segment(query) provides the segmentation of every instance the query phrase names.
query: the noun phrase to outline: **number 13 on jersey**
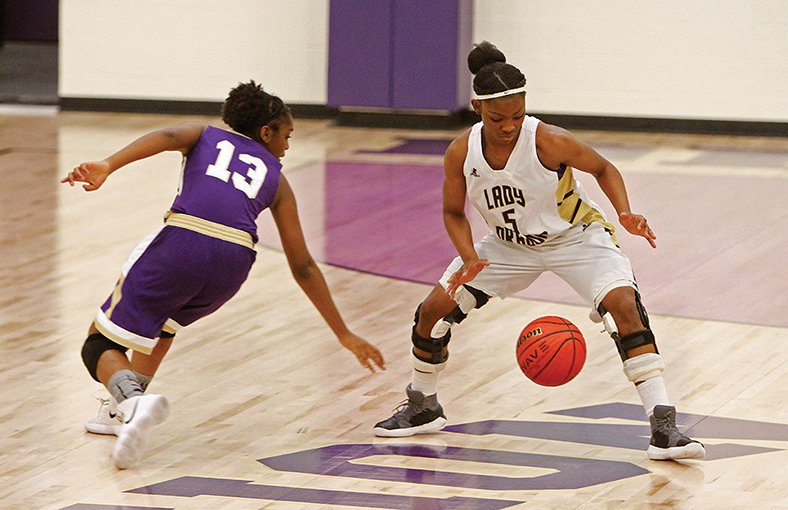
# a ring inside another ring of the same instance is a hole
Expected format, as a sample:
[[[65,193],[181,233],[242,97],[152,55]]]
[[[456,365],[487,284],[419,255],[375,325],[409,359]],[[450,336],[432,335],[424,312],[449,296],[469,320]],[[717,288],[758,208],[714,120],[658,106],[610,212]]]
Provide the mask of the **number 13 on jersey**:
[[[215,145],[219,152],[215,161],[207,167],[205,174],[219,179],[225,182],[229,182],[231,176],[234,187],[246,194],[250,199],[254,199],[260,191],[268,171],[267,167],[261,159],[245,153],[238,154],[238,160],[248,165],[246,176],[227,170],[233,158],[236,148],[234,144],[227,140],[221,140]]]

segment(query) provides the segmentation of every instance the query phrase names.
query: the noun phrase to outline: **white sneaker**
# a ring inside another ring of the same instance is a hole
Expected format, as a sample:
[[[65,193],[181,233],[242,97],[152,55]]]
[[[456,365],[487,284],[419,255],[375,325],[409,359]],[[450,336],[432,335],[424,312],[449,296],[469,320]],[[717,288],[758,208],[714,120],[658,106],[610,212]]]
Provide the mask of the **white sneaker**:
[[[150,431],[153,427],[165,421],[169,413],[169,403],[163,395],[146,394],[128,399],[118,404],[118,409],[123,415],[123,423],[118,432],[118,436],[112,454],[113,463],[119,469],[126,469],[135,465],[142,458]]]
[[[109,398],[95,397],[100,401],[100,406],[96,416],[84,424],[85,431],[95,434],[110,435],[117,435],[120,428],[123,423],[122,415],[118,409],[115,399],[110,396]]]

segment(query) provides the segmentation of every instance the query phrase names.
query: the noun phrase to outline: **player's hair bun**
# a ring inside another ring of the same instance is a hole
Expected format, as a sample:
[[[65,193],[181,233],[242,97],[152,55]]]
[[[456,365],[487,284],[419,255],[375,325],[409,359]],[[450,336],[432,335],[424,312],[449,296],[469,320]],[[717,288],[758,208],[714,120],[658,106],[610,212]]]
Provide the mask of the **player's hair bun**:
[[[485,66],[496,62],[505,63],[506,59],[505,55],[498,48],[488,41],[482,41],[481,43],[475,44],[473,49],[468,56],[468,66],[472,74],[476,74]]]

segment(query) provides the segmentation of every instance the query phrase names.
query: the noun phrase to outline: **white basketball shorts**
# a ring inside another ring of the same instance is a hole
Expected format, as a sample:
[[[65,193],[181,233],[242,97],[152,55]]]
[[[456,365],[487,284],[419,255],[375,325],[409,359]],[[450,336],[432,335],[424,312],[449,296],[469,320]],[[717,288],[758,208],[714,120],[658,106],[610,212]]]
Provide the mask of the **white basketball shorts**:
[[[490,260],[490,265],[484,268],[468,285],[489,295],[504,298],[529,287],[541,273],[548,271],[553,272],[565,281],[583,298],[596,309],[609,291],[615,288],[627,286],[637,288],[629,259],[615,243],[611,235],[598,222],[585,225],[579,224],[540,245],[533,247],[518,246],[501,240],[491,232],[474,244],[480,258]],[[448,280],[462,265],[462,259],[458,256],[450,264],[439,282],[445,289]]]

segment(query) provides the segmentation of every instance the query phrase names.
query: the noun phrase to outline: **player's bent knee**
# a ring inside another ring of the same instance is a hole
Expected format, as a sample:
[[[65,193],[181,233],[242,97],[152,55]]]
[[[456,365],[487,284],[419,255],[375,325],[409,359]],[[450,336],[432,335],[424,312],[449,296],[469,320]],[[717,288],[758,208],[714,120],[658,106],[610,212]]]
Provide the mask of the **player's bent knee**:
[[[627,378],[633,383],[637,384],[653,377],[661,375],[665,367],[662,357],[656,353],[646,353],[624,360],[624,372]]]
[[[650,329],[650,323],[648,314],[642,302],[640,294],[636,289],[631,295],[626,295],[626,297],[617,303],[617,307],[613,312],[624,315],[628,311],[632,310],[633,305],[639,319],[644,329]],[[605,305],[600,304],[596,310],[604,325],[605,330],[614,338],[618,333],[618,329],[612,315],[611,310],[607,309]]]
[[[439,319],[433,327],[431,333],[431,337],[436,338],[440,338],[447,334],[453,325],[461,323],[473,309],[480,308],[488,302],[489,296],[478,290],[465,285],[458,289],[455,294],[454,299],[457,304],[450,312],[441,319]]]
[[[88,336],[88,337],[83,345],[81,353],[83,361],[88,371],[94,380],[100,382],[97,375],[97,367],[99,359],[103,353],[109,350],[116,350],[124,353],[129,349],[114,342],[100,333],[94,333]]]
[[[644,329],[627,335],[622,336],[619,334],[618,327],[611,313],[602,306],[598,308],[599,315],[601,316],[604,328],[616,343],[617,348],[622,360],[627,360],[629,356],[627,353],[633,349],[645,346],[651,346],[655,353],[659,354],[653,333],[650,328],[650,323],[648,315],[641,301],[639,293],[635,290],[634,295],[635,307]]]
[[[418,360],[435,365],[444,364],[448,358],[447,346],[451,338],[451,329],[453,325],[462,322],[473,308],[479,308],[488,302],[489,296],[478,290],[467,286],[461,287],[455,294],[454,300],[457,304],[449,313],[435,322],[431,329],[429,338],[423,337],[417,333],[417,326],[425,314],[425,308],[428,312],[432,304],[427,300],[417,307],[414,318],[414,325],[412,333],[412,342],[414,346],[413,354]],[[429,359],[425,359],[425,353],[429,354]]]
[[[649,329],[647,329],[622,336],[617,335],[613,337],[622,360],[626,360],[631,357],[628,353],[633,350],[643,347],[648,347],[653,350],[654,353],[659,354],[656,344],[655,338],[653,332]]]
[[[438,338],[424,338],[416,332],[416,327],[414,326],[412,333],[413,353],[416,358],[428,363],[435,364],[445,363],[448,358],[448,353],[447,346],[450,340],[451,333],[447,328],[446,334]],[[423,356],[425,352],[428,356]]]

